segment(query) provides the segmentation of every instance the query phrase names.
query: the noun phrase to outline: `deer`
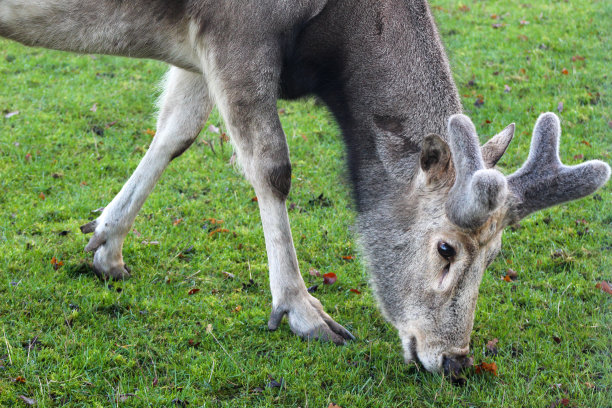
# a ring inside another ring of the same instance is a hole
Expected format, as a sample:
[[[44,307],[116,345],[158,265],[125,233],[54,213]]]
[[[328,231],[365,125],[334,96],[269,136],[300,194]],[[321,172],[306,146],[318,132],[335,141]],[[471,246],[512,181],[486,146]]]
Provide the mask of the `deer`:
[[[566,167],[559,159],[560,119],[553,113],[543,113],[536,121],[526,163],[507,177],[495,168],[513,137],[516,125],[510,124],[481,147],[473,121],[464,115],[447,57],[426,0],[168,0],[0,0],[0,36],[28,45],[81,53],[96,53],[160,60],[170,65],[163,87],[155,137],[133,174],[96,220],[81,226],[82,233],[93,233],[84,250],[93,253],[93,269],[103,279],[127,279],[131,274],[122,257],[122,246],[137,214],[167,166],[193,144],[215,104],[223,117],[241,168],[257,195],[267,254],[272,302],[268,328],[276,331],[285,316],[296,336],[342,344],[355,337],[326,313],[320,301],[307,292],[293,245],[286,202],[291,186],[291,164],[287,142],[275,107],[278,98],[295,99],[314,94],[328,106],[339,126],[344,140],[361,246],[375,296],[385,318],[398,330],[405,362],[419,362],[426,370],[454,375],[472,364],[469,346],[479,288],[485,269],[499,253],[503,229],[538,210],[587,196],[605,184],[610,176],[610,165],[596,160]]]

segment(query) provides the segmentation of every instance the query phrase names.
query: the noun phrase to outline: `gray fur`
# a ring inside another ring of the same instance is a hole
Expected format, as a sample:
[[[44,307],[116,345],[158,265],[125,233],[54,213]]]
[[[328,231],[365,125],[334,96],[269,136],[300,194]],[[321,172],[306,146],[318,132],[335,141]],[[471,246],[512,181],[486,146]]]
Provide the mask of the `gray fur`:
[[[537,121],[528,162],[508,179],[492,168],[504,153],[515,131],[512,124],[480,149],[473,123],[461,114],[461,104],[433,18],[425,0],[95,0],[0,0],[0,35],[33,46],[158,59],[172,64],[160,104],[157,134],[135,172],[97,220],[82,227],[83,233],[94,233],[85,249],[94,251],[94,268],[102,277],[121,279],[130,275],[121,255],[123,242],[145,200],[169,162],[191,146],[215,103],[226,123],[242,169],[257,194],[269,262],[272,306],[269,328],[275,330],[285,315],[293,332],[306,339],[316,338],[341,344],[354,337],[326,314],[320,302],[308,293],[299,270],[285,203],[292,179],[289,152],[276,109],[276,99],[315,94],[325,101],[336,117],[344,135],[364,254],[381,311],[399,331],[406,361],[420,360],[427,370],[455,372],[472,362],[467,356],[479,285],[486,267],[500,251],[502,228],[535,210],[590,194],[607,181],[611,170],[605,163],[594,161],[571,167],[562,166],[558,158],[559,122],[553,114],[545,114]],[[437,249],[442,241],[456,250],[452,257],[443,257]]]

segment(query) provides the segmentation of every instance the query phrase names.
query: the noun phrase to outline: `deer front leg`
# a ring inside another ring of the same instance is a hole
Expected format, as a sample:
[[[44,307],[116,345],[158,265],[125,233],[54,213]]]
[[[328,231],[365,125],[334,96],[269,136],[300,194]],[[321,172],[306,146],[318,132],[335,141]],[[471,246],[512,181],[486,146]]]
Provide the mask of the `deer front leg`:
[[[231,56],[217,56],[216,67],[209,66],[207,76],[212,95],[227,125],[237,154],[237,158],[247,178],[254,188],[258,200],[269,266],[269,274],[272,297],[272,310],[268,325],[270,330],[276,330],[283,317],[287,315],[291,330],[301,338],[328,340],[340,345],[353,337],[347,330],[333,320],[324,310],[319,300],[309,294],[300,272],[292,237],[286,205],[286,200],[291,184],[291,168],[287,143],[276,111],[275,68],[267,64],[276,59],[274,53],[259,49],[250,54],[246,51],[247,57],[265,57],[261,60],[239,61],[227,61]],[[241,67],[240,75],[236,75],[231,67]],[[248,67],[254,67],[250,73]]]
[[[169,71],[161,101],[161,107],[158,119],[156,134],[148,150],[135,171],[117,195],[105,208],[101,215],[95,220],[81,227],[83,233],[94,233],[86,247],[85,251],[95,251],[93,264],[95,272],[103,278],[124,279],[130,275],[122,257],[122,248],[125,237],[130,230],[138,212],[170,161],[184,152],[193,142],[202,128],[212,108],[205,80],[202,75],[189,72],[172,66]]]

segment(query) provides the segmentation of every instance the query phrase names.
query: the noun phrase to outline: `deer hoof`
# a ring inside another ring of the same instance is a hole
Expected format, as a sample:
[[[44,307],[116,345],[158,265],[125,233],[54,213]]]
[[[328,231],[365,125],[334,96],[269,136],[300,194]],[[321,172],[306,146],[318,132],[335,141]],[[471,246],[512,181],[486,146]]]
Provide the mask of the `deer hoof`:
[[[290,304],[283,307],[274,307],[268,323],[269,330],[276,330],[285,314],[288,315],[289,324],[292,331],[300,337],[306,340],[316,339],[322,341],[330,341],[338,345],[342,345],[349,340],[355,340],[354,336],[342,326],[334,321],[324,310],[320,302],[309,294],[300,300],[295,300]]]
[[[93,266],[94,271],[98,277],[104,280],[125,280],[131,277],[130,270],[125,264],[118,266],[111,267],[110,269],[104,270],[98,267],[97,268],[94,262],[94,268]]]

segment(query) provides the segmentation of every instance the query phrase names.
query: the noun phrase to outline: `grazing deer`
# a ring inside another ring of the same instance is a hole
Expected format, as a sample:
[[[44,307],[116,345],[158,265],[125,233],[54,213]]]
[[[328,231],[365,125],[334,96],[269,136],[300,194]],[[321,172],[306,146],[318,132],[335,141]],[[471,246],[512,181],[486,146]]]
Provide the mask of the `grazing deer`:
[[[598,160],[571,167],[561,164],[558,153],[560,122],[553,113],[542,114],[536,123],[527,163],[508,178],[494,168],[514,134],[512,124],[481,147],[472,121],[462,114],[460,100],[426,0],[0,0],[0,35],[27,45],[74,51],[159,59],[172,65],[166,79],[155,136],[145,156],[122,189],[96,220],[80,228],[93,235],[85,249],[94,252],[94,269],[104,278],[122,279],[130,276],[122,257],[122,244],[141,206],[169,163],[192,145],[215,103],[229,130],[239,162],[258,198],[269,264],[272,304],[269,328],[274,331],[286,314],[292,331],[303,338],[316,338],[341,343],[354,337],[325,313],[320,302],[308,293],[299,270],[285,203],[292,182],[289,152],[276,107],[276,99],[315,94],[330,107],[344,134],[362,242],[374,289],[384,315],[399,331],[406,361],[420,361],[427,370],[454,373],[471,362],[467,355],[479,287],[484,271],[500,250],[502,229],[534,211],[591,194],[608,180],[611,168]]]

